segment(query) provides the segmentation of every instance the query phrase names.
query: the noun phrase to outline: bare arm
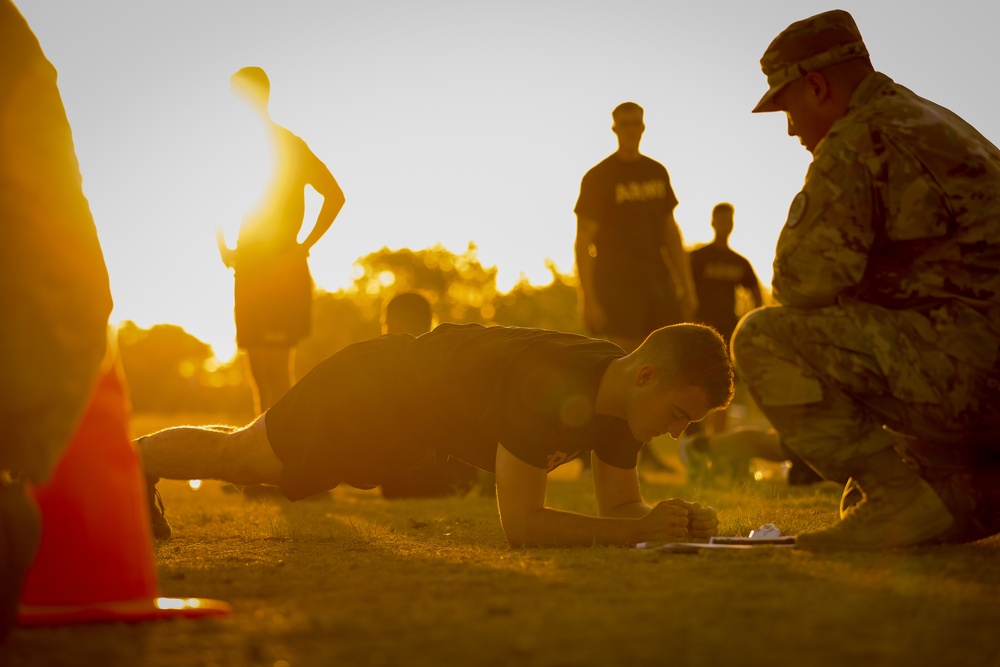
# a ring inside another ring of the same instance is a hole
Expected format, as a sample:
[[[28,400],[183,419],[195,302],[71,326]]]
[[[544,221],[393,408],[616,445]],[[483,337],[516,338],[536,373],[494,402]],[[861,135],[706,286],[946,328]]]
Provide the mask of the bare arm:
[[[593,270],[594,258],[591,254],[591,248],[594,242],[598,226],[597,222],[591,219],[578,216],[577,221],[577,232],[575,244],[575,255],[579,285],[578,292],[581,313],[586,326],[593,332],[601,331],[606,323],[605,316],[596,297]]]
[[[642,518],[651,513],[662,511],[661,506],[683,509],[687,514],[687,534],[689,538],[704,539],[717,534],[718,524],[717,514],[714,508],[676,498],[663,501],[651,507],[642,500],[640,492],[637,472],[635,468],[623,469],[604,463],[596,454],[592,454],[592,467],[599,512],[602,517],[633,518]]]
[[[310,177],[307,183],[313,187],[323,198],[323,204],[312,229],[302,244],[303,248],[308,252],[329,229],[342,208],[346,200],[345,196],[338,183],[322,161],[312,155],[313,162]]]
[[[667,502],[659,503],[640,516],[626,516],[635,510],[620,507],[623,517],[594,517],[545,507],[546,471],[521,461],[502,446],[498,444],[496,464],[496,487],[501,523],[508,542],[512,546],[558,547],[604,545],[632,546],[641,541],[668,541],[686,538],[689,510],[685,507]],[[621,498],[630,497],[630,490],[619,493]],[[605,484],[612,484],[612,477],[605,477]]]
[[[652,508],[641,499],[637,469],[618,468],[605,463],[593,452],[591,456],[594,484],[599,513],[601,517],[640,518],[647,515]]]
[[[678,294],[681,300],[682,313],[686,319],[692,319],[697,311],[698,304],[696,290],[688,256],[683,246],[683,240],[678,226],[672,212],[667,214],[664,223],[664,244],[661,250],[666,264],[671,273],[678,290]]]
[[[236,252],[227,245],[222,227],[217,227],[215,231],[216,239],[221,258],[224,264],[228,268],[234,268],[236,261]]]

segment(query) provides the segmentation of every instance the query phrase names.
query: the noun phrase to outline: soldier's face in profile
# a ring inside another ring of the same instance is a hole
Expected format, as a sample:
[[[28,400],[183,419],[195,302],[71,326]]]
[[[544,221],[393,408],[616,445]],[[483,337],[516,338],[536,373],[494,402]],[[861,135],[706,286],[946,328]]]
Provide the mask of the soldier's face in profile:
[[[661,435],[668,434],[676,440],[692,421],[701,421],[710,411],[704,390],[699,387],[691,386],[680,387],[664,386],[654,380],[642,385],[638,380],[635,389],[626,402],[626,420],[633,435],[639,442],[646,442]]]
[[[829,130],[831,124],[820,111],[820,101],[817,95],[817,91],[808,75],[789,83],[774,97],[775,105],[786,114],[788,135],[799,138],[800,143],[810,152],[814,152],[816,147]]]

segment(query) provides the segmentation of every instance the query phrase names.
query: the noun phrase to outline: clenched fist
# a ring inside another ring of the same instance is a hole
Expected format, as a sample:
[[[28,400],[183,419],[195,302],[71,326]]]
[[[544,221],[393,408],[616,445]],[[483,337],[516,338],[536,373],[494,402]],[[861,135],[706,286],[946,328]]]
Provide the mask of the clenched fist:
[[[667,505],[685,510],[688,521],[687,526],[687,537],[694,539],[706,539],[716,535],[719,525],[716,510],[712,507],[685,501],[679,498],[675,498],[660,502],[659,505]]]

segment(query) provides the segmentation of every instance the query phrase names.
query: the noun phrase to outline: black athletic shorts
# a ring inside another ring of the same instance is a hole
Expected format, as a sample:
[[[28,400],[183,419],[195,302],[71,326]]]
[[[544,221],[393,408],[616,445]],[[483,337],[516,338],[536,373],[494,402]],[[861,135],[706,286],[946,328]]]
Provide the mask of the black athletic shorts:
[[[310,331],[313,285],[305,254],[296,247],[282,253],[252,256],[247,253],[238,256],[234,290],[235,302],[234,310],[238,345],[242,348],[272,345],[292,347]]]
[[[389,476],[394,476],[418,466],[432,447],[420,421],[424,415],[417,414],[412,397],[406,396],[410,335],[389,335],[348,346],[321,363],[298,382],[266,412],[265,425],[272,449],[283,465],[279,489],[291,500],[297,500],[345,483],[360,488],[373,488]]]

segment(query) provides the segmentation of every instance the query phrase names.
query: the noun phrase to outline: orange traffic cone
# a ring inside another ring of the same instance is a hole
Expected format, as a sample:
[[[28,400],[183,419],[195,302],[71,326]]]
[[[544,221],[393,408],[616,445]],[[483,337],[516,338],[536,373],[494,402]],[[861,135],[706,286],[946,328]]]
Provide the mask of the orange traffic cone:
[[[128,406],[118,363],[114,364],[103,374],[75,434],[49,483],[31,490],[42,514],[42,537],[37,554],[22,587],[18,624],[22,626],[59,625],[108,621],[134,622],[177,617],[203,617],[229,614],[230,608],[225,602],[195,598],[183,599],[160,598],[154,566],[145,481],[128,429]]]

